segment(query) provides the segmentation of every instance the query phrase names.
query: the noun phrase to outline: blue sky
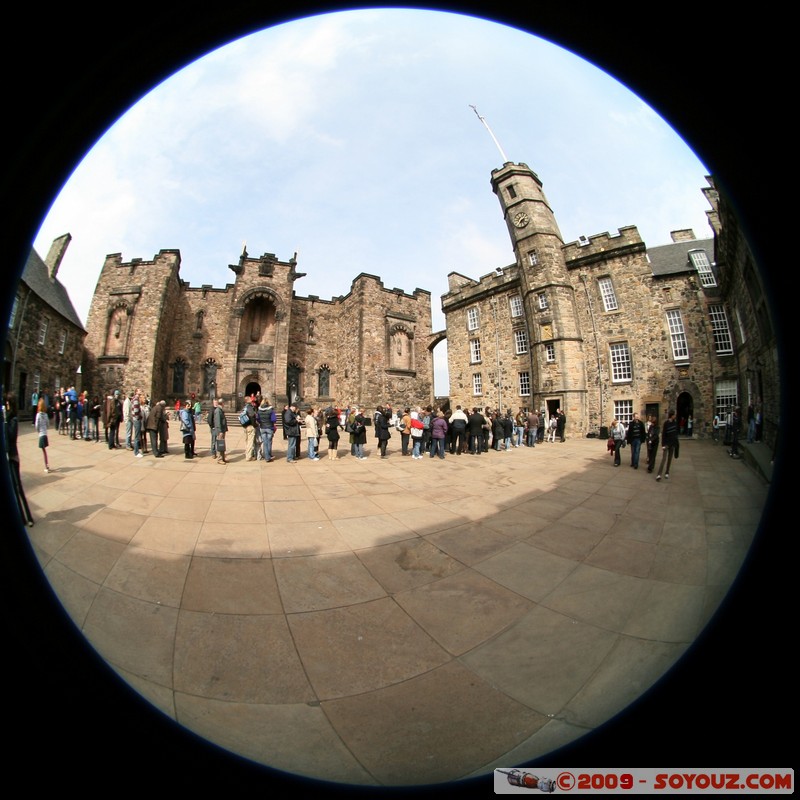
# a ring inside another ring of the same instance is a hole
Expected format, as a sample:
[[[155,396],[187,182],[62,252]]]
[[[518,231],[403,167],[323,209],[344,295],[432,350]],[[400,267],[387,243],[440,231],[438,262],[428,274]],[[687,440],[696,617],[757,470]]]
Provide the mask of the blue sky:
[[[566,242],[636,224],[648,246],[668,243],[670,230],[693,227],[698,237],[707,237],[704,166],[665,121],[620,83],[574,54],[524,32],[484,20],[434,11],[374,9],[334,13],[292,22],[240,39],[203,57],[159,85],[113,125],[78,166],[43,222],[33,247],[44,257],[53,239],[67,231],[74,237],[58,274],[84,321],[106,253],[148,260],[161,249],[178,248],[182,255],[181,277],[192,285],[223,286],[235,277],[226,267],[238,259],[244,241],[251,256],[271,252],[284,261],[298,252],[298,268],[308,275],[296,283],[297,294],[330,297],[346,293],[358,272],[378,274],[388,287],[431,290],[434,330],[445,327],[440,302],[451,270],[476,278],[514,260],[498,201],[490,189],[490,171],[502,165],[502,156],[470,105],[486,119],[509,160],[527,163],[540,176]],[[444,348],[437,348],[437,393],[445,393]]]

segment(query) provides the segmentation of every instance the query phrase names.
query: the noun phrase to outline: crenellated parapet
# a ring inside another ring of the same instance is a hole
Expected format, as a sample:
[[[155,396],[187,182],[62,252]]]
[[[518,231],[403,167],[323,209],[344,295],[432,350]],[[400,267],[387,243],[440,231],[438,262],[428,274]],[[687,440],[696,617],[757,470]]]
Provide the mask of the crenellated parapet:
[[[614,257],[646,251],[646,247],[636,226],[626,226],[618,230],[616,234],[605,232],[589,237],[582,237],[577,241],[563,245],[563,254],[568,269],[585,266]]]

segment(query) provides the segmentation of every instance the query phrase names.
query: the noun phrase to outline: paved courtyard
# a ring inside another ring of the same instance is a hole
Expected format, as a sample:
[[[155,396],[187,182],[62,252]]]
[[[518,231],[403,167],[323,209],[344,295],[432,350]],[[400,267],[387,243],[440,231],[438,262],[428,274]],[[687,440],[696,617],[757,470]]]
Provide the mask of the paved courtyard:
[[[164,714],[228,751],[293,774],[364,786],[404,786],[452,781],[535,759],[593,730],[634,701],[682,656],[717,608],[746,556],[767,499],[768,483],[708,441],[685,441],[669,479],[657,483],[645,468],[613,467],[601,440],[579,439],[498,453],[417,461],[399,456],[396,437],[383,461],[370,443],[366,462],[344,457],[288,464],[279,456],[270,464],[244,462],[241,430],[231,430],[227,467],[207,455],[207,428],[200,429],[197,460],[185,461],[172,428],[170,456],[159,460],[50,434],[51,474],[44,474],[33,428],[21,424],[20,449],[24,484],[36,524],[27,530],[43,571],[72,619],[97,651],[127,683]]]

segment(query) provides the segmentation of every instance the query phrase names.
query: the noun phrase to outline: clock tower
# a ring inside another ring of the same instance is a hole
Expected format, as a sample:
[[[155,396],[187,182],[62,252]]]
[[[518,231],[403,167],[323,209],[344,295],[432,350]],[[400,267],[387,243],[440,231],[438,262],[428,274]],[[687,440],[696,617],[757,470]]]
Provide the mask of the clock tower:
[[[563,252],[563,241],[553,212],[544,194],[541,181],[527,164],[507,162],[500,168],[492,171],[491,185],[500,202],[511,240],[519,270],[520,284],[531,350],[532,374],[531,401],[533,407],[553,413],[560,407],[567,416],[567,430],[584,429],[586,421],[586,387],[585,354],[573,287],[568,275]]]

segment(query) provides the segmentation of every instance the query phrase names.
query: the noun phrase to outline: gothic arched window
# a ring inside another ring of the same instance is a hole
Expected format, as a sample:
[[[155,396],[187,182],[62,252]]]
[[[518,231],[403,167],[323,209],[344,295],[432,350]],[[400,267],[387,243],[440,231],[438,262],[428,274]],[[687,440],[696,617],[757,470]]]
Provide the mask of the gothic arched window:
[[[185,391],[185,386],[186,364],[183,359],[178,357],[173,365],[173,373],[172,390],[173,394],[183,395]]]
[[[323,364],[319,369],[318,380],[318,397],[330,397],[330,369],[327,364]]]

